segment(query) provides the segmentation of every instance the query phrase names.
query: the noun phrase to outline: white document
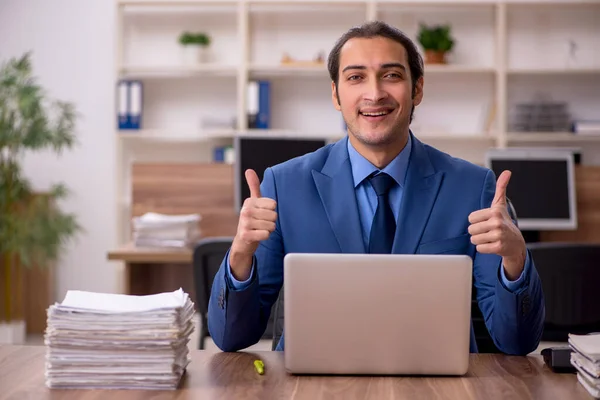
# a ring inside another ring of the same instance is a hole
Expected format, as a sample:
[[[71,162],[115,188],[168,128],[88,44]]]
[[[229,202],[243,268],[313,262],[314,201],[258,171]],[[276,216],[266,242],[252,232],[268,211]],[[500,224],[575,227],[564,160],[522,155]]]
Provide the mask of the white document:
[[[600,361],[600,334],[579,335],[569,334],[569,343],[572,348],[589,359],[593,361]]]
[[[184,308],[188,296],[180,289],[174,292],[143,296],[89,292],[73,290],[67,292],[66,296],[61,305],[65,307],[90,310],[110,312],[138,312],[158,310]]]
[[[51,388],[158,389],[176,389],[190,361],[188,345],[191,334],[194,330],[193,316],[194,306],[187,293],[180,289],[176,291],[145,296],[138,296],[69,290],[62,303],[51,305],[48,310],[48,323],[44,340],[46,347],[46,385]]]

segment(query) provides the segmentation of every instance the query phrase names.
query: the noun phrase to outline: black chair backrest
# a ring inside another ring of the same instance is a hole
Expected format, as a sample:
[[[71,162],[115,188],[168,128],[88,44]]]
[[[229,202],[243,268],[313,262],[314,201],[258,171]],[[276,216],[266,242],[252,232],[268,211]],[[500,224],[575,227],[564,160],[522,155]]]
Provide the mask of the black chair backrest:
[[[476,297],[476,290],[473,285],[472,292],[472,308],[471,312],[476,340],[479,353],[499,353],[500,351],[495,345],[485,325],[484,319],[477,302]],[[277,300],[273,308],[273,332],[272,349],[274,351],[283,333],[284,323],[284,284],[281,289]],[[507,196],[507,205],[508,213],[514,223],[518,226],[517,214],[514,206]]]
[[[545,300],[546,310],[544,332],[541,340],[550,341],[568,341],[568,333],[583,334],[600,331],[600,302],[598,295],[598,290],[600,282],[600,244],[541,242],[528,244],[529,249],[535,261],[536,269],[541,279]]]
[[[207,317],[209,300],[214,278],[219,269],[224,257],[231,245],[233,237],[218,237],[202,239],[196,244],[193,254],[193,269],[194,285],[196,296],[195,302],[196,308],[201,318],[201,328],[199,340],[199,348],[204,349],[204,338],[208,336]]]
[[[217,237],[203,239],[196,244],[193,255],[193,267],[194,285],[196,293],[196,308],[201,318],[201,328],[199,336],[199,348],[204,350],[204,338],[209,336],[207,319],[208,305],[212,289],[214,278],[218,271],[228,250],[231,246],[234,237]],[[265,332],[261,339],[271,339],[273,330],[273,321],[274,315],[271,313]]]
[[[209,238],[199,241],[194,248],[193,259],[193,266],[194,284],[196,292],[196,307],[200,313],[208,313],[208,303],[214,278],[225,256],[231,245],[233,237],[220,237],[218,238]]]

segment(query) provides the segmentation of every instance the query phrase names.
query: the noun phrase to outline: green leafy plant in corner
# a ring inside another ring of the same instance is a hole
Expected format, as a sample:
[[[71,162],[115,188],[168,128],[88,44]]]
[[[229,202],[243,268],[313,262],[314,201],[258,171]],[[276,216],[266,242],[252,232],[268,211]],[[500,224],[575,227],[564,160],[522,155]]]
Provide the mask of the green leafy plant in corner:
[[[185,31],[179,37],[179,43],[182,45],[192,45],[209,46],[211,42],[210,36],[205,33],[196,33]]]
[[[440,25],[428,26],[422,23],[421,22],[418,36],[418,40],[424,50],[427,50],[439,52],[447,52],[451,51],[455,43],[451,33],[451,29],[449,25]]]
[[[33,76],[30,54],[26,54],[9,60],[0,66],[0,265],[4,270],[5,287],[0,291],[5,295],[3,312],[0,319],[11,320],[11,270],[14,274],[14,266],[28,267],[33,266],[44,267],[57,260],[68,240],[81,230],[75,215],[62,212],[59,208],[57,202],[69,195],[64,184],[57,183],[46,192],[35,192],[22,170],[23,155],[28,152],[51,150],[60,155],[64,149],[70,149],[75,143],[75,123],[77,115],[73,104],[49,99],[46,93]]]

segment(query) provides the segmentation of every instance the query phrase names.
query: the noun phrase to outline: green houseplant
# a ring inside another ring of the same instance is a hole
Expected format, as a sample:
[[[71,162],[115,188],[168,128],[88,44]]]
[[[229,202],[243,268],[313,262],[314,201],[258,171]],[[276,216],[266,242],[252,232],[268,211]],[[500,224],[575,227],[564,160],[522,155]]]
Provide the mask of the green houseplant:
[[[455,42],[451,34],[451,29],[449,25],[438,25],[428,26],[422,23],[421,22],[418,36],[418,40],[425,52],[425,62],[428,63],[446,64],[446,54],[453,49]]]
[[[183,60],[185,64],[194,64],[207,61],[208,55],[208,49],[211,43],[211,39],[208,34],[201,32],[196,33],[187,31],[183,31],[180,35],[178,39],[182,49]]]
[[[0,283],[2,287],[0,299],[0,341],[20,341],[24,338],[14,339],[15,334],[9,331],[23,322],[22,275],[21,268],[34,267],[47,267],[57,260],[67,240],[72,237],[81,229],[74,215],[62,213],[56,202],[68,195],[66,187],[57,183],[45,193],[35,192],[22,170],[21,162],[25,153],[52,149],[58,154],[74,145],[76,112],[73,105],[65,102],[51,100],[32,75],[30,53],[20,57],[7,60],[0,68]]]

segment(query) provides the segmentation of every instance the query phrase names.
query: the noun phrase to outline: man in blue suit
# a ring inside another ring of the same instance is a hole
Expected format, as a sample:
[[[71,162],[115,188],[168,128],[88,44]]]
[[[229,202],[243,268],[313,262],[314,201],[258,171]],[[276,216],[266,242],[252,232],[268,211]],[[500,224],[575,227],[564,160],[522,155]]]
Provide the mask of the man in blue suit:
[[[505,193],[511,174],[506,170],[496,179],[492,171],[445,154],[419,141],[409,129],[414,109],[423,99],[423,62],[414,44],[401,32],[381,22],[372,22],[350,30],[342,36],[332,50],[328,60],[334,106],[341,112],[348,127],[348,137],[317,151],[266,169],[262,184],[253,170],[245,171],[251,194],[241,209],[237,234],[214,280],[209,306],[208,325],[211,336],[219,348],[225,351],[236,351],[255,344],[264,333],[271,309],[283,284],[283,257],[288,253],[466,254],[472,257],[477,299],[492,339],[499,349],[508,354],[523,355],[533,351],[539,344],[545,315],[544,300],[540,280],[521,233],[508,215]],[[471,352],[477,352],[474,335],[471,331]],[[284,351],[285,332],[276,348]]]

